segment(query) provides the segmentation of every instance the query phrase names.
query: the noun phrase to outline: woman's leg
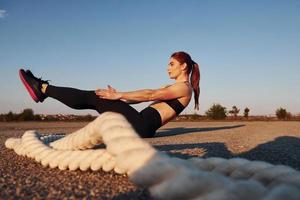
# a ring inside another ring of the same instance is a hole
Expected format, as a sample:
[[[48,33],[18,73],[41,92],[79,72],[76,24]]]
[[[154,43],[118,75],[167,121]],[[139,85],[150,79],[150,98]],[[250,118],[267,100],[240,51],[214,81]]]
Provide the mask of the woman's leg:
[[[47,97],[49,97],[53,98],[70,107],[74,109],[90,109],[97,110],[96,105],[95,99],[93,97],[93,91],[86,91],[73,88],[65,87],[60,87],[49,85],[47,85],[47,86],[44,93]],[[101,114],[102,112],[97,111]]]
[[[115,112],[122,114],[129,121],[133,127],[141,137],[149,137],[148,129],[144,119],[141,114],[128,104],[122,101],[118,100],[111,100],[103,99],[97,96],[94,91],[86,91],[73,88],[65,87],[60,87],[48,85],[45,91],[45,95],[53,98],[72,108],[77,109],[91,109],[95,110],[100,114],[108,111]]]
[[[147,137],[147,127],[144,119],[141,114],[128,104],[120,100],[109,100],[100,98],[96,95],[94,91],[86,91],[73,88],[52,86],[53,85],[48,85],[47,81],[44,81],[35,77],[29,70],[26,71],[22,69],[19,72],[22,81],[33,99],[37,102],[43,102],[46,97],[51,97],[74,109],[91,109],[95,110],[100,114],[107,111],[116,112],[121,114],[130,122],[133,127],[141,137]]]

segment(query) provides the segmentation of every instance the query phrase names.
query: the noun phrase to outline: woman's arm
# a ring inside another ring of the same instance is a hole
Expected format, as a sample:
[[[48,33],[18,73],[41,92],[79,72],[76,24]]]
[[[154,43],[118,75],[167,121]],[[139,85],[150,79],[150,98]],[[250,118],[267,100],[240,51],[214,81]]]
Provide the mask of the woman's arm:
[[[123,99],[119,99],[129,104],[137,104],[142,102],[136,101],[132,101]],[[112,93],[116,93],[117,91],[117,90],[109,85],[106,87],[108,87],[107,90]],[[99,88],[98,91],[100,90]],[[97,94],[97,91],[96,92]]]
[[[129,104],[137,104],[142,102],[139,101],[133,101],[122,99],[121,100]],[[161,87],[161,89],[164,88],[166,88],[170,86],[171,85],[165,85]],[[150,105],[154,104],[160,101],[158,100],[157,100],[152,103]]]
[[[186,84],[182,83],[177,83],[165,88],[155,89],[146,89],[129,92],[119,92],[107,89],[100,89],[96,90],[96,94],[102,98],[115,100],[122,99],[130,101],[135,101],[142,102],[160,100],[165,100],[174,99],[190,95],[190,89]]]

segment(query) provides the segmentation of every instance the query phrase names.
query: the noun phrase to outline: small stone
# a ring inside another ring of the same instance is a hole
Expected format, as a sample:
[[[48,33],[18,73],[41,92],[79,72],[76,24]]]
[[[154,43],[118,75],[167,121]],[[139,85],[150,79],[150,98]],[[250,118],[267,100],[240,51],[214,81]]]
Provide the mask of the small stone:
[[[16,196],[20,196],[22,189],[19,187],[17,187],[16,190]]]

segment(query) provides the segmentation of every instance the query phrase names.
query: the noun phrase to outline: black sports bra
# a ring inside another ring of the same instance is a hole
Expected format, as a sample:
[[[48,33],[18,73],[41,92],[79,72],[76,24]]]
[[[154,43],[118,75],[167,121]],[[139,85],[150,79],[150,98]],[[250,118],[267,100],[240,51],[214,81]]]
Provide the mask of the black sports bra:
[[[171,99],[173,100],[170,100],[162,101],[166,103],[176,112],[177,115],[183,111],[185,107],[182,105],[178,99]]]
[[[182,104],[178,99],[170,99],[172,100],[168,100],[162,101],[168,104],[176,113],[177,115],[181,113],[184,109],[185,108]],[[188,81],[183,82],[186,83],[188,83]]]

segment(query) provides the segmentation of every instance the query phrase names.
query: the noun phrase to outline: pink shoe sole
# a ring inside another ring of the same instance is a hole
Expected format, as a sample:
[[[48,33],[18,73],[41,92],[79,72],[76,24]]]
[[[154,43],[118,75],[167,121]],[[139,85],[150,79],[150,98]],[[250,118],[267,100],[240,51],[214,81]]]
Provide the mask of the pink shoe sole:
[[[39,101],[38,97],[36,96],[34,92],[28,84],[24,78],[22,72],[22,70],[19,70],[19,75],[22,82],[32,98],[37,104]]]

